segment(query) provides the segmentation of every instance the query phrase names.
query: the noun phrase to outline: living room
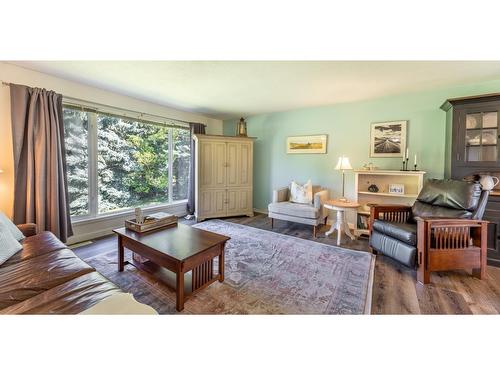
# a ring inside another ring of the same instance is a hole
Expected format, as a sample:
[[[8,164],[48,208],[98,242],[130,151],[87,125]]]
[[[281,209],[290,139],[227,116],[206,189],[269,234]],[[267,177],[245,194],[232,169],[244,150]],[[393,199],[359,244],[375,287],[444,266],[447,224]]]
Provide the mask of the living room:
[[[237,28],[263,14],[254,9],[238,21],[215,15],[192,28],[183,37],[169,38],[171,51],[157,51],[166,31],[143,20],[144,30],[88,34],[57,35],[68,49],[46,48],[33,44],[28,29],[7,40],[0,62],[0,326],[9,339],[0,348],[10,354],[28,334],[34,347],[53,347],[62,337],[70,343],[58,368],[43,365],[30,371],[62,373],[82,354],[104,371],[117,371],[108,360],[129,350],[135,359],[168,355],[171,370],[209,371],[218,355],[226,364],[219,372],[318,372],[328,370],[366,372],[381,369],[388,373],[405,371],[405,351],[426,345],[433,334],[447,348],[425,359],[436,369],[458,373],[490,368],[478,358],[494,354],[487,337],[494,337],[500,312],[500,128],[500,57],[479,44],[467,53],[454,44],[443,51],[431,31],[407,31],[416,46],[377,41],[377,51],[366,44],[362,53],[352,51],[373,29],[353,33],[351,42],[339,41],[338,49],[323,50],[328,41],[317,37],[320,26],[313,22],[308,40],[285,18],[283,27],[296,37],[294,44],[268,31],[274,28],[266,14],[264,29],[227,35],[227,27]],[[159,364],[141,360],[119,365],[120,372],[157,371]],[[371,366],[380,357],[379,347],[394,349],[394,365]],[[444,365],[441,355],[451,354],[474,360]],[[149,11],[124,7],[131,20],[136,12],[161,20]],[[473,339],[480,344],[468,351],[458,343]],[[167,12],[187,13],[188,5],[178,4]],[[80,38],[88,38],[88,55],[82,56]],[[213,14],[206,4],[197,3],[200,14]],[[251,354],[262,358],[241,368]],[[297,21],[305,8],[292,6]],[[112,54],[106,48],[111,39],[117,48]],[[373,34],[388,35],[387,24]],[[417,46],[427,36],[429,49]],[[7,372],[20,372],[20,366],[13,364]],[[272,49],[279,43],[284,48],[279,54]],[[296,40],[305,41],[298,54]],[[13,5],[12,14],[19,14],[19,5]],[[209,337],[219,344],[206,346]],[[112,9],[102,4],[103,15]],[[362,19],[374,25],[367,13]],[[137,52],[123,54],[135,45]],[[18,364],[20,353],[11,353]]]

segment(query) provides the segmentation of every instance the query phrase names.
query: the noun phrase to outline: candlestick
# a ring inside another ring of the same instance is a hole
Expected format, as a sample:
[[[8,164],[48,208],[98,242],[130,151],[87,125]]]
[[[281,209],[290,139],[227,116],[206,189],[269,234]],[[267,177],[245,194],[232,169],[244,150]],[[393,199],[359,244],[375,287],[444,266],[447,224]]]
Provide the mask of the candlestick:
[[[402,166],[403,164],[401,171],[405,171],[406,170],[405,165],[405,159],[403,159]]]
[[[414,171],[417,171],[417,165],[415,162],[414,167]]]

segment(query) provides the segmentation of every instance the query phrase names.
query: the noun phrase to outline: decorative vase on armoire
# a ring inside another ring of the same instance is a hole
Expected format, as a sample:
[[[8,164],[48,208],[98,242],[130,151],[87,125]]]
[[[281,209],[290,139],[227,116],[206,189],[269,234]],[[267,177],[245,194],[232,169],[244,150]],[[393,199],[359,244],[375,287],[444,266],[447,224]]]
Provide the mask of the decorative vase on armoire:
[[[236,137],[196,134],[192,136],[195,141],[196,154],[195,167],[196,180],[195,193],[195,215],[197,222],[209,218],[245,215],[253,217],[253,143],[256,138],[246,137]]]

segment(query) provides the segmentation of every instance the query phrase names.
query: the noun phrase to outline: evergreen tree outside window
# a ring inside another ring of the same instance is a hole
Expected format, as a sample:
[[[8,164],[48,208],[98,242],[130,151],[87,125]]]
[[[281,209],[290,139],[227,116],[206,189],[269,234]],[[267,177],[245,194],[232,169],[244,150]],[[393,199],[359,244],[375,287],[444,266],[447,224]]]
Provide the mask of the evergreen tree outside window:
[[[88,147],[89,125],[87,113],[83,111],[65,108],[63,110],[66,156],[68,189],[70,204],[70,210],[71,216],[81,216],[89,214],[89,168]]]
[[[191,153],[190,149],[191,147],[191,139],[189,130],[174,128],[172,129],[173,141],[173,174],[172,178],[173,190],[173,199],[174,201],[187,199],[188,195],[189,169]]]
[[[172,203],[186,200],[188,192],[189,165],[191,152],[190,132],[188,128],[173,127],[102,113],[92,113],[84,110],[64,107],[65,135],[71,217],[91,217],[137,207],[144,207]]]

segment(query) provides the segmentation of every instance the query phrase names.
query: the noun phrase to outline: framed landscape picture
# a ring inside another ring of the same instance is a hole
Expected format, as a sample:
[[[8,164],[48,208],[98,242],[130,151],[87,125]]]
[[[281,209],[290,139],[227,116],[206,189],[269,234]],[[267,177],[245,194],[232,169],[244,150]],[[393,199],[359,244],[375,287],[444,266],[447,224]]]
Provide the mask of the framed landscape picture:
[[[391,121],[393,122],[375,123],[371,123],[370,146],[370,157],[403,157],[406,149],[406,135],[407,121]]]
[[[309,136],[293,136],[287,138],[287,153],[292,154],[322,154],[326,153],[327,143],[327,135],[311,135]]]

